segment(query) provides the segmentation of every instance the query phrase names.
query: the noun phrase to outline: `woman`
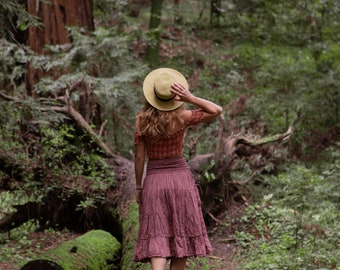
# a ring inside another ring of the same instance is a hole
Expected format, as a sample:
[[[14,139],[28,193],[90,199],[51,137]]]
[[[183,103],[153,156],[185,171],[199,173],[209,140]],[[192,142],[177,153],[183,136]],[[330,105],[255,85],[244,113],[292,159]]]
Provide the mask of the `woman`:
[[[185,270],[186,258],[193,256],[204,256],[212,250],[208,237],[202,214],[199,195],[194,179],[186,162],[183,157],[184,136],[186,128],[202,122],[209,121],[221,114],[222,108],[214,103],[195,96],[189,91],[186,79],[180,72],[169,68],[160,68],[149,73],[143,82],[143,92],[147,102],[144,108],[137,116],[135,131],[135,165],[136,187],[137,191],[136,198],[139,205],[140,223],[139,232],[134,254],[134,261],[146,262],[151,260],[152,270],[163,270],[167,259],[171,259],[170,270]],[[199,109],[193,110],[186,110],[183,106],[184,102],[194,104]],[[148,157],[148,162],[144,181],[143,182],[144,164]]]

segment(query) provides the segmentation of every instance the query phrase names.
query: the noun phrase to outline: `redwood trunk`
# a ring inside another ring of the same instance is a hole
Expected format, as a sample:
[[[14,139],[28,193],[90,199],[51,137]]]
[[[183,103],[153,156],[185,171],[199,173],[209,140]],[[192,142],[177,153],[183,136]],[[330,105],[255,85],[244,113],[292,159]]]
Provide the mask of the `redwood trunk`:
[[[39,54],[44,54],[45,45],[67,44],[71,42],[68,30],[65,28],[68,26],[84,27],[87,31],[94,31],[92,0],[51,0],[50,2],[46,2],[33,0],[27,0],[27,10],[30,14],[40,18],[41,21],[44,25],[44,27],[28,27],[27,45],[35,52]],[[35,96],[33,87],[45,73],[40,70],[34,70],[30,64],[27,66],[26,81],[27,96]]]

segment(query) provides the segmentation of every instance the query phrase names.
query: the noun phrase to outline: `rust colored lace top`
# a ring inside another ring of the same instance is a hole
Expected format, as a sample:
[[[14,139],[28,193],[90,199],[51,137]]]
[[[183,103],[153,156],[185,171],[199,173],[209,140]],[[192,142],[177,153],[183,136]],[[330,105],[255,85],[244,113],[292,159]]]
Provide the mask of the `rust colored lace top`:
[[[160,138],[151,138],[144,135],[140,133],[135,130],[134,135],[134,144],[145,144],[147,153],[149,159],[158,159],[172,157],[181,156],[182,150],[184,143],[184,139],[185,131],[187,127],[195,125],[202,121],[203,115],[203,111],[199,110],[192,110],[192,115],[189,121],[185,124],[186,125],[174,133],[171,137],[159,139]]]

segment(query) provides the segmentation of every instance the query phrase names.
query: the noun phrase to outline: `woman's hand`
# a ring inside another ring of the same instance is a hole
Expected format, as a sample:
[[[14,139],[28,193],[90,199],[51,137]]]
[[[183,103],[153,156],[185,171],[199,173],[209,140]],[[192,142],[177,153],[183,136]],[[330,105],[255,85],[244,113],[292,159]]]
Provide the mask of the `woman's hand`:
[[[223,109],[218,105],[212,102],[205,99],[194,96],[193,94],[181,84],[179,83],[175,83],[171,85],[171,91],[172,93],[177,95],[174,99],[174,100],[186,102],[190,103],[202,109],[205,113],[203,117],[202,121],[209,121],[217,117],[222,113]]]
[[[189,90],[190,89],[186,89],[182,84],[178,83],[175,83],[171,85],[171,89],[170,91],[174,94],[178,96],[174,99],[174,100],[186,102],[191,102],[191,101],[194,97]]]

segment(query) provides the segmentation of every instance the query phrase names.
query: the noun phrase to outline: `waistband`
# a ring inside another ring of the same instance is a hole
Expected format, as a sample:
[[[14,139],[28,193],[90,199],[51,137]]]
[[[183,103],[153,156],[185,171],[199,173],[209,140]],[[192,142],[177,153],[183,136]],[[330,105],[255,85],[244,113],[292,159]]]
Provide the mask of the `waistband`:
[[[147,168],[147,172],[148,174],[161,171],[164,170],[171,171],[175,170],[177,171],[182,170],[186,170],[190,169],[184,157],[172,157],[170,158],[156,159],[152,159],[148,161]]]

